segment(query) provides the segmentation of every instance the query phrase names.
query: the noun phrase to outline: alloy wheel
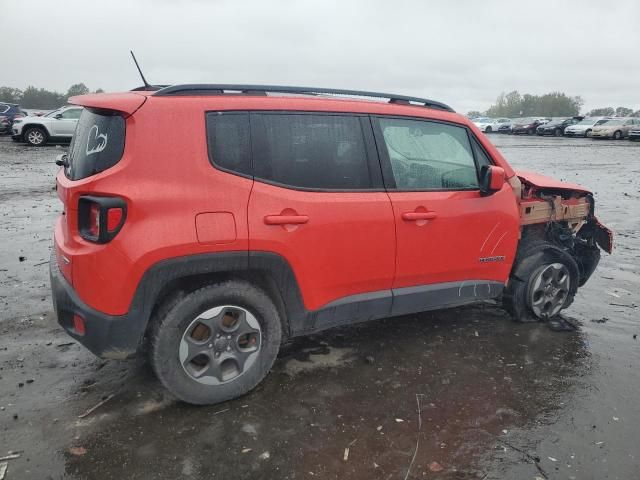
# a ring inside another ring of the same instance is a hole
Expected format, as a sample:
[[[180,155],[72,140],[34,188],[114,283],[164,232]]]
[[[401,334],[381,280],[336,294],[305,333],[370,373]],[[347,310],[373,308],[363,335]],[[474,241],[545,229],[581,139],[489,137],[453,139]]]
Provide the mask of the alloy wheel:
[[[39,145],[43,143],[44,141],[44,135],[41,131],[37,130],[33,129],[35,130],[30,130],[28,133],[27,138],[30,143],[34,145]]]
[[[568,296],[570,285],[570,273],[567,267],[561,263],[554,263],[549,265],[545,265],[539,268],[533,273],[529,289],[528,302],[531,309],[536,316],[543,319],[552,317],[558,314],[563,307]]]
[[[179,347],[179,359],[182,366],[187,375],[197,382],[209,385],[222,384],[234,380],[247,371],[257,358],[261,347],[262,331],[258,321],[252,313],[242,307],[231,305],[213,307],[198,315],[185,330],[181,339]]]

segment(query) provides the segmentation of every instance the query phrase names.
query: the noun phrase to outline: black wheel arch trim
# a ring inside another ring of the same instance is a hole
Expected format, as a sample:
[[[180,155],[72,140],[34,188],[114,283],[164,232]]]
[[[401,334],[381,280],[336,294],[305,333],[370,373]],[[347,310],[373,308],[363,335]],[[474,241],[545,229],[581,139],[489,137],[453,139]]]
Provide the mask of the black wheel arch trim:
[[[98,356],[110,358],[125,358],[134,355],[143,344],[149,321],[159,301],[173,293],[170,286],[189,278],[220,274],[252,281],[260,277],[268,281],[260,285],[270,295],[283,317],[283,338],[318,332],[328,328],[382,318],[462,305],[500,296],[504,287],[504,283],[488,280],[469,280],[385,290],[354,295],[338,299],[317,310],[306,310],[295,273],[286,259],[277,253],[258,251],[233,251],[191,255],[163,260],[151,266],[144,274],[136,290],[126,315],[114,316],[101,313],[84,304],[58,271],[55,256],[51,261],[51,282],[59,323],[74,337]],[[98,338],[90,338],[77,335],[72,328],[72,313],[80,313],[88,323],[87,333],[96,328]]]

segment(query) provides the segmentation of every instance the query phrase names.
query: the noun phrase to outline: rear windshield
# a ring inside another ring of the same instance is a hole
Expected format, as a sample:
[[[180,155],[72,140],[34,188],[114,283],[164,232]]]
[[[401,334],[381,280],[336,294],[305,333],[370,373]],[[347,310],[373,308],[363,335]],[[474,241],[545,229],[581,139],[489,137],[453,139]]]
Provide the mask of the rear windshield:
[[[122,157],[125,141],[125,119],[115,112],[95,111],[84,109],[78,122],[69,151],[68,166],[66,170],[66,176],[72,180],[78,180],[96,174],[114,166]]]

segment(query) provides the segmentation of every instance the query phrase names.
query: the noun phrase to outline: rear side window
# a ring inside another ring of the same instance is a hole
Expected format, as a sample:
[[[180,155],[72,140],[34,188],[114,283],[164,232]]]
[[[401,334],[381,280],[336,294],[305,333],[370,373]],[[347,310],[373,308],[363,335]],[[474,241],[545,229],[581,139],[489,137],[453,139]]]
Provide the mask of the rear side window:
[[[254,146],[253,159],[255,178],[297,188],[323,190],[354,190],[371,188],[372,183],[368,165],[363,133],[359,117],[355,116],[324,114],[296,114],[262,113],[253,115],[251,121],[254,134]]]
[[[208,149],[211,163],[224,170],[245,175],[251,176],[251,144],[249,114],[245,112],[210,112],[206,116]]]
[[[88,177],[103,171],[116,165],[123,155],[125,140],[125,119],[115,112],[107,111],[92,111],[85,108],[81,113],[71,145],[66,176],[73,181]]]

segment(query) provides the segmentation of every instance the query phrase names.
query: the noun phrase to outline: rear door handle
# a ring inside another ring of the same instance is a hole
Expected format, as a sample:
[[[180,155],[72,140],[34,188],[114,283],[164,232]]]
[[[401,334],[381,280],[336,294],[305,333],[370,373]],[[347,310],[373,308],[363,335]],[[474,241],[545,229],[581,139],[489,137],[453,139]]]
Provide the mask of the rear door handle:
[[[310,218],[306,215],[268,215],[264,217],[264,223],[268,225],[276,225],[299,224],[306,224]]]
[[[406,212],[402,213],[402,219],[406,221],[432,220],[438,216],[435,212],[417,212]]]

